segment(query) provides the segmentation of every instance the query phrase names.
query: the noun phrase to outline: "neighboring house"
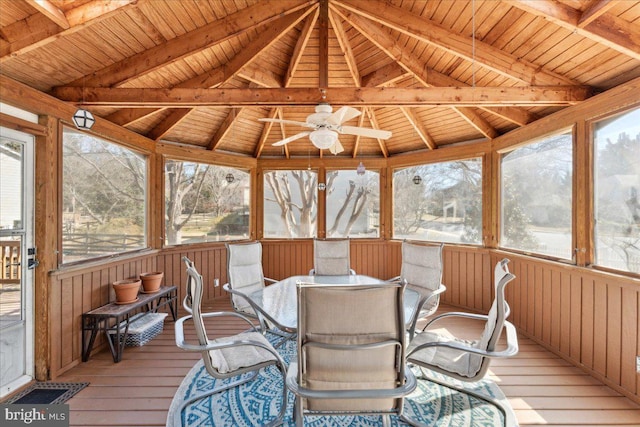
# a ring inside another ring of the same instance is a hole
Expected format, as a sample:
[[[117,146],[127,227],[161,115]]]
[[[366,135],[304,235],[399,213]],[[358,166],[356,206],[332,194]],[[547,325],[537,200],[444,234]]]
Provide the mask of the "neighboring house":
[[[21,198],[21,180],[22,176],[21,167],[21,153],[11,149],[10,146],[3,142],[0,146],[0,195],[0,229],[9,229],[20,228],[19,221],[21,217],[21,211],[22,207]]]

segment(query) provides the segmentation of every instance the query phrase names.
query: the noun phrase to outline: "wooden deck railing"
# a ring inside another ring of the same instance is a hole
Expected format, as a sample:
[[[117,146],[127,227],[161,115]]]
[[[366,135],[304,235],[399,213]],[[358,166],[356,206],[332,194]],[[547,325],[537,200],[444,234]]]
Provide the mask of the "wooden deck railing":
[[[21,277],[21,270],[20,266],[21,260],[21,256],[20,241],[12,240],[10,241],[0,241],[0,285],[11,284],[19,284]]]

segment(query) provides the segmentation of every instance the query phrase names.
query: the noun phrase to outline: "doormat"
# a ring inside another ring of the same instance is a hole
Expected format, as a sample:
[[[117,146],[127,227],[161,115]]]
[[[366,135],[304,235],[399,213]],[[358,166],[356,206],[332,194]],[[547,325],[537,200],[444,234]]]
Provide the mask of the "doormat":
[[[60,404],[64,403],[77,393],[90,384],[88,383],[62,383],[36,382],[25,389],[5,402],[7,404]]]

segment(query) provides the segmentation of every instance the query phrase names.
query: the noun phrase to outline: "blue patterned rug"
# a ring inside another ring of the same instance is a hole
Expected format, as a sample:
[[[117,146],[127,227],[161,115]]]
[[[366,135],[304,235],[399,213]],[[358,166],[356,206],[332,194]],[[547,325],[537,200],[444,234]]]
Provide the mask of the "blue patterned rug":
[[[194,427],[222,426],[235,427],[254,427],[263,425],[274,419],[278,413],[281,405],[282,378],[276,367],[271,366],[266,369],[254,380],[225,392],[211,396],[191,404],[182,413],[183,426]],[[431,426],[452,427],[466,426],[471,427],[492,427],[504,425],[502,413],[494,406],[463,393],[458,392],[428,381],[419,380],[417,389],[405,399],[404,415]],[[186,376],[175,395],[169,410],[166,427],[179,427],[173,425],[173,415],[180,403],[194,395],[210,389],[220,381],[209,376],[200,359]],[[353,427],[378,426],[382,425],[380,416],[334,416],[332,417],[305,417],[305,426],[318,427]],[[433,372],[432,376],[498,399],[507,410],[511,410],[507,400],[497,385],[488,379],[475,383],[463,383]],[[278,350],[287,364],[296,358],[296,340],[289,340]],[[289,393],[288,407],[285,418],[284,426],[294,426],[293,413],[293,395]],[[408,426],[396,417],[391,415],[391,426]]]

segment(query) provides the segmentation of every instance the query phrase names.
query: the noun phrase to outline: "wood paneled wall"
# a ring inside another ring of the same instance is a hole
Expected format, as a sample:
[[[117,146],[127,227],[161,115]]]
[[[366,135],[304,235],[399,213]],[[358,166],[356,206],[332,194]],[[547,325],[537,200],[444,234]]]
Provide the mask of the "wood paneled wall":
[[[489,249],[458,246],[445,246],[443,280],[448,289],[442,296],[443,302],[469,310],[487,313],[493,300],[493,268],[499,260],[506,257],[511,260],[509,268],[517,277],[507,288],[507,299],[512,309],[510,320],[517,326],[518,330],[635,401],[640,402],[640,375],[636,371],[636,356],[640,354],[640,281],[587,269]],[[97,266],[56,273],[51,276],[51,373],[52,379],[80,362],[81,354],[81,314],[108,302],[111,282],[133,276],[145,271],[165,271],[165,283],[179,284],[179,298],[183,297],[186,278],[182,255],[191,258],[205,279],[205,299],[227,297],[221,286],[226,282],[226,248],[221,244],[187,250],[175,248]],[[263,264],[265,276],[278,279],[294,275],[306,274],[313,265],[313,244],[311,240],[271,241],[263,241]],[[351,240],[351,266],[359,273],[386,279],[399,274],[401,262],[401,243],[396,241]],[[214,287],[214,278],[219,278],[220,287]]]

